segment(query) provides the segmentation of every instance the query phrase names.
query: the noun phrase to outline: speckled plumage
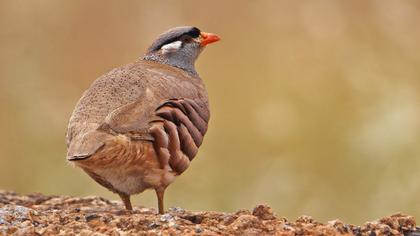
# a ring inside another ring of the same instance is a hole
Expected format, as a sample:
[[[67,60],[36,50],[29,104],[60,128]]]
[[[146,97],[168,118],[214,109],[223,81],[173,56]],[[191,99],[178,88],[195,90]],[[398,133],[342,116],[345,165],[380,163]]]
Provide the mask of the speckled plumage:
[[[103,139],[91,139],[90,136],[99,137],[104,136],[102,129],[110,127],[112,131],[140,139],[153,140],[147,130],[150,128],[149,122],[153,120],[160,119],[155,115],[154,111],[160,104],[169,99],[174,98],[184,98],[199,99],[204,106],[208,105],[207,94],[203,82],[199,77],[193,77],[183,70],[151,61],[140,60],[134,63],[117,68],[98,78],[83,95],[79,101],[70,119],[67,136],[69,147],[68,156],[72,156],[91,155],[99,146],[103,145]],[[91,145],[87,146],[85,139],[93,140]]]
[[[82,169],[101,185],[120,195],[128,209],[132,207],[128,197],[151,187],[157,191],[159,200],[159,212],[163,211],[161,204],[164,189],[180,174],[188,167],[190,162],[194,157],[206,131],[209,115],[208,98],[203,82],[196,73],[192,73],[188,68],[194,68],[194,61],[203,48],[198,45],[200,44],[187,36],[186,45],[172,55],[161,55],[158,49],[148,51],[144,59],[135,62],[112,70],[98,78],[83,95],[79,101],[70,119],[66,136],[68,148],[67,159]],[[184,56],[191,57],[178,61],[180,67],[169,63]],[[148,56],[154,56],[157,60],[147,60]],[[180,34],[174,34],[173,30],[169,33],[179,38]],[[184,27],[177,30],[186,31]],[[189,51],[195,49],[194,55]],[[171,41],[166,38],[167,43]]]

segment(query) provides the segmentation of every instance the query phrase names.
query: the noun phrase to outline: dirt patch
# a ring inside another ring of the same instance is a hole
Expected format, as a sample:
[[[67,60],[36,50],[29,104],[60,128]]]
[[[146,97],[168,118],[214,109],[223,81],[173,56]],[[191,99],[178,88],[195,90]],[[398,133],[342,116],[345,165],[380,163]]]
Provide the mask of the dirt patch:
[[[252,211],[246,210],[240,210],[235,213],[213,212],[192,212],[179,208],[170,208],[165,215],[158,215],[155,209],[147,208],[135,208],[133,212],[124,211],[121,203],[117,201],[110,201],[100,197],[91,197],[79,198],[64,196],[46,196],[39,194],[21,195],[9,192],[0,192],[0,234],[7,235],[138,235],[370,235],[404,235],[420,236],[420,233],[416,231],[416,224],[413,217],[401,214],[397,214],[358,226],[347,224],[337,220],[330,221],[326,223],[320,223],[308,216],[301,216],[295,222],[291,222],[284,218],[276,216],[270,207],[265,205],[258,205]]]

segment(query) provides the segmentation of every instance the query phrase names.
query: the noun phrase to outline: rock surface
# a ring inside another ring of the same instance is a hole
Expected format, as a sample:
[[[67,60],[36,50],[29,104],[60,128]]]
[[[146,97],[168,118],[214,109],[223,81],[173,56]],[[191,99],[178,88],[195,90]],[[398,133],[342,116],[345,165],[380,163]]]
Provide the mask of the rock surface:
[[[91,197],[79,198],[64,196],[45,196],[41,194],[20,195],[12,192],[0,192],[0,235],[286,235],[405,235],[420,235],[416,230],[416,224],[413,217],[401,214],[397,214],[358,226],[347,224],[337,220],[330,221],[326,223],[320,223],[308,216],[301,216],[295,222],[291,222],[284,218],[277,217],[269,206],[263,205],[256,206],[252,212],[248,210],[240,210],[235,213],[211,212],[192,212],[179,208],[170,208],[165,215],[158,215],[155,209],[145,208],[136,208],[131,212],[126,212],[120,202],[107,200],[99,197]]]

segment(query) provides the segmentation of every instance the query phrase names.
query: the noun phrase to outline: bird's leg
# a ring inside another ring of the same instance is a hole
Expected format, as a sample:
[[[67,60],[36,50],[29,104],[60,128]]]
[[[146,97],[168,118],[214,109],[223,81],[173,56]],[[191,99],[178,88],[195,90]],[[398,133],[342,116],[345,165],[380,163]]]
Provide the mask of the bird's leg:
[[[165,189],[164,187],[160,187],[155,189],[158,200],[158,206],[159,214],[164,214],[164,195]]]
[[[125,206],[126,210],[131,211],[133,210],[132,207],[130,199],[130,195],[123,193],[118,193],[123,202]]]

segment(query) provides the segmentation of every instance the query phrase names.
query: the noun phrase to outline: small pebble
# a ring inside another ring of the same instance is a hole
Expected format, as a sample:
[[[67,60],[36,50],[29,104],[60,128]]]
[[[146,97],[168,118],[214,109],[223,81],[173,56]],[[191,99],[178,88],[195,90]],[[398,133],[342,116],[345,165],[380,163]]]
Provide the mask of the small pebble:
[[[85,216],[86,223],[87,222],[88,222],[95,219],[99,218],[101,217],[95,214],[89,214]]]
[[[170,208],[169,209],[170,212],[180,213],[184,213],[186,211],[180,207],[172,207]]]
[[[203,230],[200,225],[195,225],[195,231],[196,233],[200,233],[204,231]]]
[[[160,223],[154,222],[148,225],[148,227],[152,229],[157,228],[160,226]]]
[[[167,221],[173,220],[173,216],[169,214],[165,214],[160,217],[160,221],[165,222],[169,222]]]

